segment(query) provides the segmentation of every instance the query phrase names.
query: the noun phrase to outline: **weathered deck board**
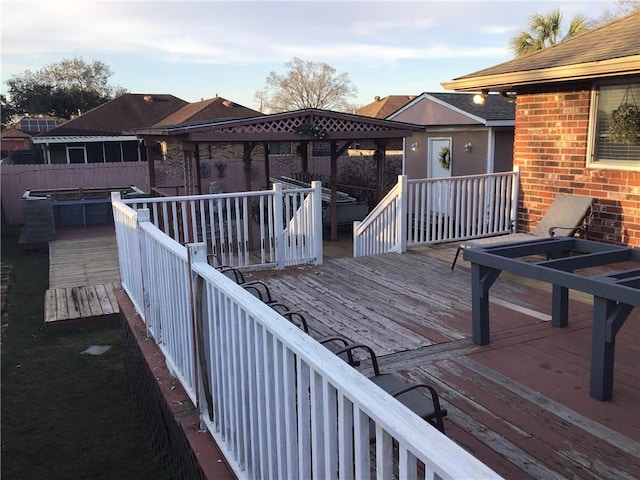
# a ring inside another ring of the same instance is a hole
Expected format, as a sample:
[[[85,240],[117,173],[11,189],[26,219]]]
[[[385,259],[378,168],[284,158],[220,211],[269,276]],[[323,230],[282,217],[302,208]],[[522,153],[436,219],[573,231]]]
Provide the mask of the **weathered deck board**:
[[[120,311],[113,290],[118,284],[104,284],[95,286],[82,286],[51,289],[47,290],[45,298],[45,325],[51,326],[57,323],[63,323],[69,320],[111,317]]]
[[[635,310],[617,335],[614,399],[603,403],[589,396],[592,308],[592,298],[570,291],[569,327],[561,329],[551,326],[551,286],[512,275],[501,275],[490,291],[491,345],[479,347],[471,342],[471,282],[468,262],[460,262],[453,272],[449,269],[456,245],[411,249],[406,255],[388,254],[356,259],[329,257],[321,267],[305,267],[256,274],[267,283],[276,299],[302,312],[310,322],[312,336],[341,335],[373,346],[383,371],[396,371],[411,379],[427,381],[437,388],[449,413],[445,423],[450,437],[506,478],[640,478],[640,310]],[[359,367],[363,374],[372,374],[369,361]]]
[[[119,268],[117,257],[117,249],[114,236],[100,236],[102,237],[56,240],[49,243],[50,256],[49,275],[49,288],[58,288],[111,283],[120,283]]]
[[[114,234],[56,240],[49,243],[49,289],[46,293],[45,302],[45,326],[52,327],[95,320],[116,318],[119,308],[113,291],[120,283],[116,244]]]

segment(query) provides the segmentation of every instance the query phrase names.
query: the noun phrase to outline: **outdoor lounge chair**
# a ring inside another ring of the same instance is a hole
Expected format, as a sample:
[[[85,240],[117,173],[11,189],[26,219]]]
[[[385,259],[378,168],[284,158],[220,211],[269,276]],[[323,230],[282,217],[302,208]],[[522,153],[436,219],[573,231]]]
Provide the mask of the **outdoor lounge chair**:
[[[445,430],[443,418],[447,415],[447,410],[441,407],[438,395],[434,388],[425,383],[411,382],[394,373],[380,373],[376,355],[370,346],[362,344],[352,344],[333,352],[341,357],[346,353],[350,353],[358,349],[364,349],[370,357],[374,374],[368,379],[402,403],[412,411],[444,434]],[[370,429],[370,440],[375,439],[375,429]],[[430,398],[422,394],[420,390],[426,390]]]
[[[555,199],[543,217],[532,231],[528,233],[515,233],[474,239],[461,242],[458,247],[451,268],[454,269],[461,250],[476,247],[483,247],[530,241],[542,238],[554,237],[555,235],[564,236],[573,236],[579,232],[585,236],[591,219],[591,208],[595,198],[586,196],[567,194],[559,194]]]

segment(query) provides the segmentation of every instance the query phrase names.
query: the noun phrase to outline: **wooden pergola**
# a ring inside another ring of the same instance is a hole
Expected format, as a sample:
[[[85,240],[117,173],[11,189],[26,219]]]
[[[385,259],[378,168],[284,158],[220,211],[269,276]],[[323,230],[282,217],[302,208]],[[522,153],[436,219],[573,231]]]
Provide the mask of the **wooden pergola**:
[[[406,138],[417,132],[425,130],[422,126],[406,123],[318,109],[304,109],[295,111],[240,119],[215,121],[145,128],[135,131],[136,136],[146,141],[149,167],[149,182],[152,189],[156,187],[155,177],[154,146],[159,141],[181,142],[185,163],[192,166],[188,171],[195,176],[193,184],[197,186],[197,193],[201,193],[199,147],[201,143],[243,144],[243,161],[245,165],[245,187],[247,191],[251,190],[249,171],[251,167],[252,153],[257,145],[263,144],[265,171],[265,185],[269,184],[269,142],[298,142],[305,146],[310,142],[330,142],[330,177],[332,222],[331,229],[331,240],[337,239],[337,160],[355,140],[375,139],[377,150],[383,153],[377,159],[378,184],[382,186],[386,145],[390,139]],[[303,166],[306,165],[307,148],[301,148]]]

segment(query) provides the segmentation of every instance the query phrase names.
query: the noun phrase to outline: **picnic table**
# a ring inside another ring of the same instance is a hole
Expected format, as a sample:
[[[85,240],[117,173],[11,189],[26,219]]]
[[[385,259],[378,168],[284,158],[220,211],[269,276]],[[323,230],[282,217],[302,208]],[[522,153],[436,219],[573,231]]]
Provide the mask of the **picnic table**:
[[[603,401],[612,399],[616,335],[633,309],[640,306],[640,249],[601,243],[588,240],[566,237],[554,237],[505,245],[471,248],[464,251],[464,259],[471,262],[472,278],[472,330],[474,344],[487,345],[490,341],[489,290],[502,271],[508,272],[552,284],[552,326],[565,328],[568,324],[568,290],[572,289],[593,295],[594,300],[590,384],[590,396]],[[592,267],[608,267],[608,272],[591,275],[584,274],[584,270]]]

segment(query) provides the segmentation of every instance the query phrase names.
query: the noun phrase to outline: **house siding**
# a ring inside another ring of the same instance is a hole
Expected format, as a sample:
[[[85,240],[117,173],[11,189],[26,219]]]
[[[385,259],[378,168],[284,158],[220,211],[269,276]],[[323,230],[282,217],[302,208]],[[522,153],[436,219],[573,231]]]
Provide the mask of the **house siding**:
[[[633,171],[587,168],[586,163],[591,92],[587,89],[570,91],[527,94],[519,94],[517,100],[514,148],[514,165],[519,166],[521,183],[519,204],[518,231],[529,231],[535,226],[559,192],[595,196],[594,217],[589,230],[588,239],[616,244],[640,247],[640,172]]]

